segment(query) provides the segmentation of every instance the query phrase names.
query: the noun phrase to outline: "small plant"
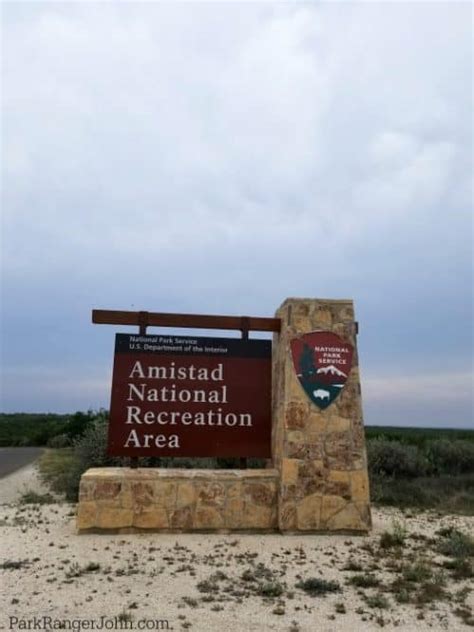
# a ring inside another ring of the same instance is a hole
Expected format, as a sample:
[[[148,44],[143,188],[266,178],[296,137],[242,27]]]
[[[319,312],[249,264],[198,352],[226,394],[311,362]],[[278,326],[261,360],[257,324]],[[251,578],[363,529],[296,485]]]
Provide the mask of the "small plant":
[[[241,579],[245,582],[253,582],[257,580],[256,575],[255,577],[255,572],[249,569],[246,569],[241,576]]]
[[[15,570],[20,569],[30,564],[29,560],[6,560],[6,561],[1,564],[0,563],[0,568],[6,570]]]
[[[375,576],[367,573],[365,574],[360,574],[352,576],[349,580],[350,583],[356,586],[361,587],[374,587],[380,585],[380,580]]]
[[[402,570],[402,575],[405,580],[409,582],[419,583],[428,579],[432,576],[432,570],[424,561],[419,561],[414,564],[410,566],[406,567]]]
[[[390,603],[384,595],[378,594],[376,595],[366,597],[366,602],[369,607],[373,608],[386,609],[390,607]]]
[[[349,571],[359,572],[363,570],[363,566],[359,563],[352,559],[349,559],[346,563],[342,569],[342,570]]]
[[[118,621],[122,622],[120,623],[131,624],[132,622],[132,616],[131,614],[126,612],[127,611],[122,611],[117,617]]]
[[[43,493],[45,494],[38,493],[32,490],[26,490],[21,496],[19,500],[19,504],[37,504],[41,505],[48,504],[52,504],[56,502],[53,496],[49,493]]]
[[[443,567],[447,569],[452,571],[452,577],[455,579],[466,579],[474,577],[474,567],[470,560],[459,558],[454,558],[443,563]]]
[[[392,527],[392,532],[387,531],[383,532],[380,538],[380,547],[383,549],[387,549],[395,547],[402,547],[405,543],[407,535],[407,531],[405,527],[398,521],[394,521]]]
[[[463,606],[455,609],[453,613],[461,619],[465,625],[470,626],[474,626],[474,617],[471,609],[467,606]]]
[[[458,558],[466,558],[474,555],[474,538],[456,529],[451,529],[441,532],[442,540],[439,542],[438,547],[439,552],[447,556]]]
[[[409,603],[410,601],[410,594],[408,589],[404,587],[400,586],[394,593],[395,598],[398,603]]]
[[[339,602],[335,604],[335,608],[336,612],[340,614],[344,614],[347,612],[345,606],[343,602]]]
[[[296,585],[296,587],[301,589],[310,595],[313,596],[325,595],[326,593],[333,592],[340,592],[341,590],[340,584],[336,581],[331,581],[322,579],[320,578],[312,577],[305,580],[299,581]]]
[[[81,576],[83,571],[80,566],[77,562],[73,562],[70,566],[68,571],[66,572],[66,576],[68,579],[80,577]]]
[[[258,590],[258,594],[264,597],[277,597],[283,594],[284,590],[283,586],[277,582],[269,582],[262,584],[260,584]]]
[[[211,593],[215,592],[219,590],[219,587],[217,583],[213,582],[208,579],[209,580],[204,580],[197,583],[197,590],[200,592],[207,593]]]
[[[445,578],[442,573],[438,573],[432,577],[432,578],[421,585],[416,597],[418,603],[422,604],[435,601],[444,600],[448,595],[445,589]]]
[[[182,599],[183,602],[187,605],[193,608],[196,608],[198,605],[198,601],[194,598],[187,596],[183,596]]]

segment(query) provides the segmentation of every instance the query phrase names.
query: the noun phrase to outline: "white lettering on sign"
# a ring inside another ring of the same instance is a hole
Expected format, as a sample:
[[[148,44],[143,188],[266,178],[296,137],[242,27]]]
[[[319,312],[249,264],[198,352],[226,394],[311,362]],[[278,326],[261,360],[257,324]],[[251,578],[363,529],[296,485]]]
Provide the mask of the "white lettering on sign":
[[[127,406],[127,413],[126,424],[150,425],[156,423],[163,425],[175,425],[179,423],[186,425],[231,426],[252,427],[252,416],[248,413],[223,413],[223,409],[219,407],[217,410],[211,410],[204,412],[197,412],[193,413],[189,412],[171,411],[162,411],[158,412],[150,411],[143,412],[139,406]]]
[[[223,364],[221,363],[215,368],[210,370],[205,367],[201,367],[197,368],[193,365],[186,367],[179,367],[173,362],[168,366],[149,366],[145,372],[140,361],[136,361],[129,375],[129,378],[154,379],[188,380],[209,381],[223,381]]]
[[[171,403],[180,402],[228,404],[227,384],[210,390],[181,388],[174,383],[169,386],[152,387],[146,382],[138,383],[128,382],[128,401],[139,405],[127,405],[125,424],[136,425],[207,426],[252,427],[252,414],[245,413],[224,412],[221,407],[207,411],[187,412],[159,410],[144,410],[141,403],[152,402]],[[174,361],[168,366],[149,366],[144,368],[141,362],[137,360],[130,371],[128,379],[157,380],[178,380],[219,382],[224,380],[223,364],[219,363],[215,368],[188,366],[177,366]],[[124,444],[125,448],[180,448],[178,435],[148,434],[140,434],[132,428]]]

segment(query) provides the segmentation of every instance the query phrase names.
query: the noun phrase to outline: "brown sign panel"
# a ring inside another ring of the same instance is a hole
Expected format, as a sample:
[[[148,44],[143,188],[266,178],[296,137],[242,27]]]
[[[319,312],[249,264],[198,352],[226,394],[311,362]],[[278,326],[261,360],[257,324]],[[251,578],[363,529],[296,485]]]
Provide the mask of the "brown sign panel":
[[[108,449],[109,455],[122,456],[271,457],[271,341],[179,336],[116,334],[116,339],[109,430]]]

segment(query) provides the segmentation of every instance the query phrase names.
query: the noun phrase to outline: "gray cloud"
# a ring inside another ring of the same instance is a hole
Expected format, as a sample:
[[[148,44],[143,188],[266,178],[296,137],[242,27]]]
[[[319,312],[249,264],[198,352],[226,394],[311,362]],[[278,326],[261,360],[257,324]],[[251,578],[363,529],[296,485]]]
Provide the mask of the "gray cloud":
[[[456,393],[459,375],[472,371],[472,320],[471,147],[471,26],[469,5],[426,4],[216,5],[37,3],[4,6],[3,127],[3,283],[4,409],[48,409],[107,405],[113,329],[89,326],[92,307],[270,315],[286,296],[354,297],[361,325],[360,348],[363,366],[373,381],[369,391],[392,401],[382,384],[400,385],[397,408],[389,422],[417,410],[417,422],[439,421],[432,395],[440,378]],[[472,410],[469,392],[460,389],[455,422],[470,423]],[[367,404],[369,422],[389,420],[386,406]],[[401,385],[407,375],[419,387],[408,397]],[[29,396],[20,386],[23,375],[29,377]]]

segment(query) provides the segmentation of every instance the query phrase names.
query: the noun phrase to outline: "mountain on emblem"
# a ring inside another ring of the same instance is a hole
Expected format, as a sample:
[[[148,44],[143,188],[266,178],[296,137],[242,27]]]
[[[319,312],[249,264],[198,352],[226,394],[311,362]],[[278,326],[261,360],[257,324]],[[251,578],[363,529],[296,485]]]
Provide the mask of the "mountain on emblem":
[[[306,334],[290,342],[294,368],[301,385],[312,402],[323,410],[333,403],[344,387],[352,366],[353,352],[353,347],[332,332],[320,331]]]

